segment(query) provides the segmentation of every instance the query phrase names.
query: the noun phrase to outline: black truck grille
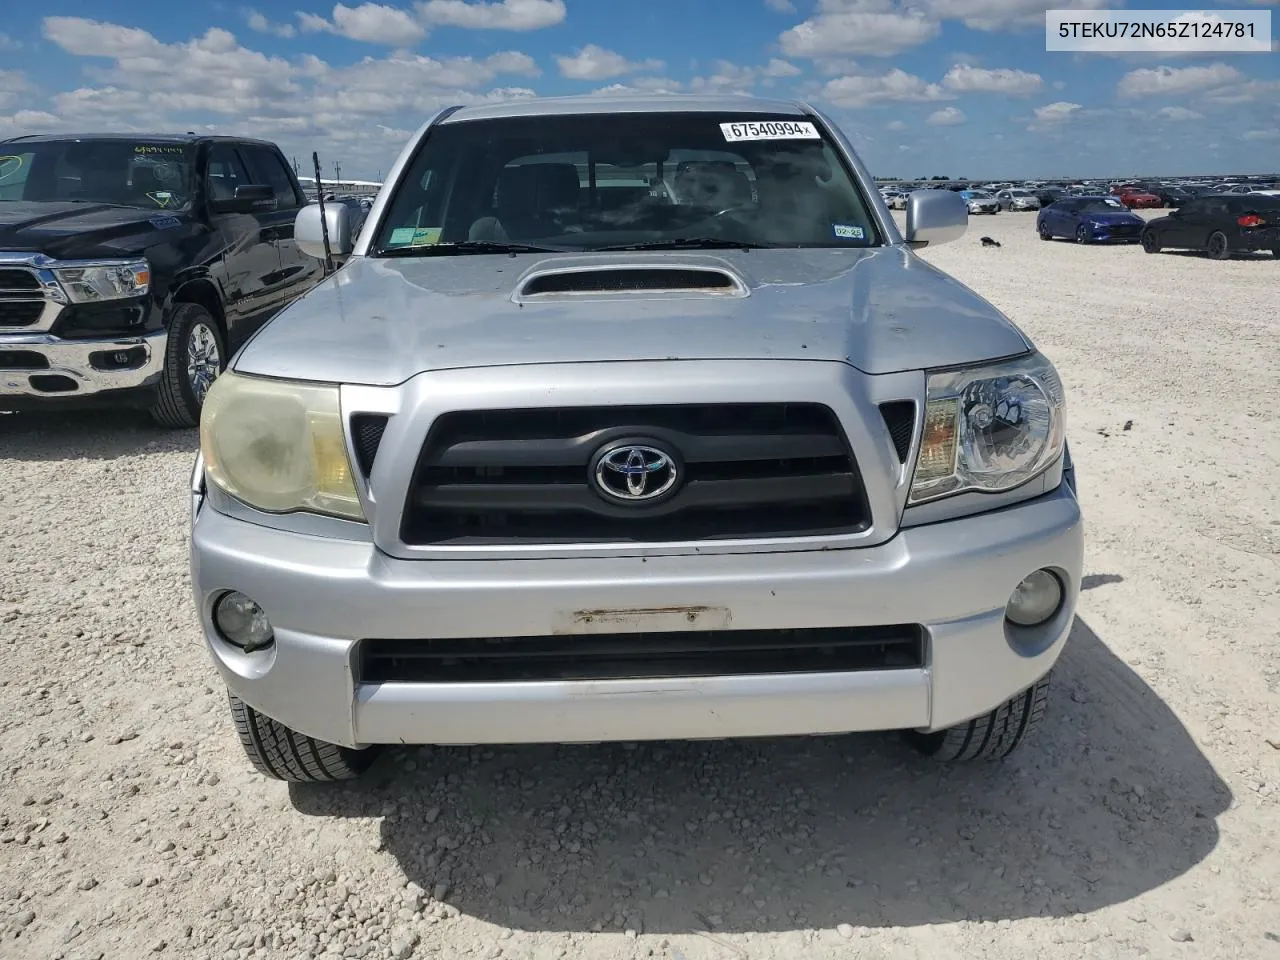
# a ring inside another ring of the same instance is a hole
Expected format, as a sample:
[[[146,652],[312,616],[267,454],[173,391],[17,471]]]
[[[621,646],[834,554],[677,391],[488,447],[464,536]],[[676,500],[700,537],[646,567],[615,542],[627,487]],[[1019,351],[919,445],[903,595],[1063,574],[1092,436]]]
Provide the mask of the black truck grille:
[[[867,525],[869,513],[859,472],[833,411],[818,404],[729,404],[573,408],[454,412],[438,417],[423,447],[402,518],[401,539],[409,545],[699,541],[711,539],[827,535],[859,531]],[[645,443],[675,456],[679,477],[668,495],[654,501],[623,502],[600,493],[592,463],[602,450]]]
[[[442,683],[625,679],[887,670],[923,667],[925,660],[925,633],[919,625],[768,630],[729,630],[470,639],[368,639],[359,644],[358,683],[432,682]]]
[[[43,313],[44,305],[43,292],[38,279],[34,274],[25,269],[3,268],[0,272],[0,326],[28,326],[38,321]]]

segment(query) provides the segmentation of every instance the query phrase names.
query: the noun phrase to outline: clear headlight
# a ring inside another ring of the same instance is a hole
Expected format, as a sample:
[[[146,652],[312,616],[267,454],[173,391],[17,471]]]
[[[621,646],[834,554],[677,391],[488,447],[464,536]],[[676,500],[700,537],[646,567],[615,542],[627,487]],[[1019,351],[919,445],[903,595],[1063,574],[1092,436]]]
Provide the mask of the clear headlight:
[[[150,279],[149,266],[146,260],[106,262],[91,266],[54,268],[54,273],[70,301],[74,303],[88,303],[142,296],[148,292]]]
[[[998,492],[1018,487],[1050,467],[1062,454],[1065,434],[1065,397],[1059,376],[1051,363],[1039,354],[989,365],[928,374],[924,428],[908,503],[915,504],[966,491]]]
[[[200,423],[201,449],[208,478],[217,488],[259,510],[278,513],[305,511],[364,521],[345,442],[337,387],[239,376],[228,371],[215,380],[205,400]]]

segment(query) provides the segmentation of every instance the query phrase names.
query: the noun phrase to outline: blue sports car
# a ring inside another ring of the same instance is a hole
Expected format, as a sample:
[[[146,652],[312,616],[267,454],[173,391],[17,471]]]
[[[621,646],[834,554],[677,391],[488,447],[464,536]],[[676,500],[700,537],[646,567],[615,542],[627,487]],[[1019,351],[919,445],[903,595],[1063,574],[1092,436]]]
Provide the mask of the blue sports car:
[[[1065,197],[1041,209],[1037,217],[1037,230],[1041,239],[1046,241],[1059,237],[1070,238],[1081,244],[1109,241],[1138,242],[1146,221],[1126,208],[1118,198],[1106,196]]]

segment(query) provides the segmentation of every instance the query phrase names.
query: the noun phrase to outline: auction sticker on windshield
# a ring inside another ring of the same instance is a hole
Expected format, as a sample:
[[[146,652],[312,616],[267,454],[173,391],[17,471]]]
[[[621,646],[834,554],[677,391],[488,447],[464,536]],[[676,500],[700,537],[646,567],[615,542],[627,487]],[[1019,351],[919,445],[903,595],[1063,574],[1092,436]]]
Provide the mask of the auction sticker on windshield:
[[[820,135],[812,123],[803,121],[762,121],[754,122],[722,123],[720,127],[727,142],[762,140],[807,139],[821,139]]]

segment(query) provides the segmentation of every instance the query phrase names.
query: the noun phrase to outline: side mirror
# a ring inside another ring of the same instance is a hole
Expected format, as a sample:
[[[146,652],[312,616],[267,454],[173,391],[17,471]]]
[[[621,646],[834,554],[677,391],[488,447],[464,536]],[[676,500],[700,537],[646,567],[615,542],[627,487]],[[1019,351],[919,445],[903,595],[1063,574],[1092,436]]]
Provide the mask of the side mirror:
[[[269,185],[254,185],[236,186],[233,198],[214,199],[210,205],[213,213],[248,213],[275,209],[277,203],[273,188]]]
[[[968,223],[968,206],[959,194],[944,190],[929,189],[916,191],[910,194],[907,201],[905,238],[907,243],[914,248],[937,245],[957,240],[965,233]]]
[[[324,217],[327,227],[330,251],[334,258],[340,260],[349,256],[354,246],[353,220],[350,209],[344,204],[335,202],[325,202]],[[319,203],[307,205],[300,209],[295,219],[294,239],[299,249],[306,255],[322,260],[325,256],[324,234]]]

